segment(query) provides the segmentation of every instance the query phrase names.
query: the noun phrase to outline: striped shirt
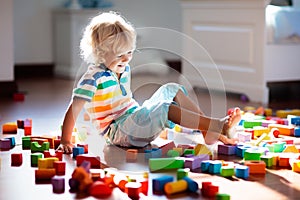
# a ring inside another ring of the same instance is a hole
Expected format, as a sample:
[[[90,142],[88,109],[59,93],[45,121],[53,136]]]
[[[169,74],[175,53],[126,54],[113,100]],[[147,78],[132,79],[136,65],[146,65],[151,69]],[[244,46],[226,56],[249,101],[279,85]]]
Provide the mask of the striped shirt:
[[[107,129],[112,122],[117,119],[121,116],[128,113],[132,113],[139,105],[132,97],[132,93],[130,87],[130,67],[126,66],[125,70],[121,76],[119,80],[116,75],[116,74],[107,68],[103,65],[98,66],[90,66],[85,74],[81,78],[73,92],[73,98],[81,98],[87,101],[85,107],[87,111],[90,115],[92,120],[98,129],[104,134]]]

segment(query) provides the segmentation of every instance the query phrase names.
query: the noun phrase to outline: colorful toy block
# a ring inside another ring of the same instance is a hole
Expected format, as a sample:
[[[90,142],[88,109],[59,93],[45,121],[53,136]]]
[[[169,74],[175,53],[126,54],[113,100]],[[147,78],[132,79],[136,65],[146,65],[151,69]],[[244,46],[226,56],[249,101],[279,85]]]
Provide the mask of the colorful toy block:
[[[141,191],[142,184],[138,182],[128,182],[127,184],[126,182],[125,188],[125,192],[128,196],[129,198],[134,199],[139,199],[139,195]]]
[[[84,153],[87,154],[88,152],[88,144],[77,144],[78,147],[83,147],[84,149]]]
[[[88,187],[92,185],[93,181],[90,176],[88,172],[86,172],[86,170],[82,167],[81,166],[76,168],[75,169],[72,174],[72,179],[74,179],[78,181],[79,185],[78,184],[78,189],[81,191],[85,191]]]
[[[94,169],[99,169],[101,166],[100,157],[95,156],[87,154],[81,154],[77,156],[76,157],[77,166],[83,165],[81,164],[85,161],[91,162],[90,163],[90,167]]]
[[[268,135],[269,131],[268,127],[258,126],[254,126],[253,129],[254,137],[259,137],[263,134],[267,135],[265,137]]]
[[[233,145],[219,144],[217,148],[217,150],[218,154],[229,155],[235,155],[236,153],[236,147],[237,146]]]
[[[165,155],[170,151],[168,150],[174,150],[172,149],[176,147],[176,146],[174,142],[175,141],[172,141],[168,143],[160,147],[160,148],[162,152],[163,157]]]
[[[153,192],[163,192],[164,190],[164,188],[165,184],[169,182],[173,182],[174,180],[173,176],[169,175],[164,175],[166,176],[162,176],[157,178],[153,178],[152,181],[152,186]]]
[[[162,150],[158,148],[152,148],[151,154],[151,158],[161,158],[162,156]]]
[[[289,156],[284,154],[280,154],[279,157],[278,161],[278,165],[279,167],[290,168],[290,162],[289,164],[290,158]]]
[[[173,182],[169,182],[165,184],[164,189],[165,193],[168,195],[170,195],[186,191],[188,187],[188,182],[183,179]]]
[[[76,159],[77,156],[83,154],[84,154],[84,148],[82,147],[73,147],[73,151],[72,149],[73,154],[73,158]]]
[[[296,126],[300,126],[300,116],[291,116],[290,119],[290,123]]]
[[[265,140],[270,140],[270,136],[266,133],[263,133],[263,134],[259,136],[260,137],[256,139],[254,143],[255,146],[259,146],[262,141]]]
[[[5,134],[16,134],[17,132],[17,127],[18,129],[17,124],[16,122],[9,122],[2,125],[2,133]]]
[[[23,161],[22,154],[23,153],[12,153],[11,156],[11,166],[21,166]]]
[[[185,158],[184,161],[184,167],[186,168],[190,168],[188,169],[194,170],[201,167],[201,162],[205,160],[209,160],[209,155],[205,154],[201,154],[197,156],[192,156],[188,158]]]
[[[264,161],[245,161],[244,165],[249,167],[249,173],[252,174],[265,174],[266,172],[266,165]]]
[[[35,178],[36,182],[41,181],[45,181],[43,180],[50,181],[52,177],[54,177],[56,173],[55,174],[55,169],[53,168],[49,169],[39,169],[35,170]]]
[[[37,153],[32,153],[31,156],[31,167],[37,167],[38,165],[38,159],[43,158],[43,153],[39,152],[35,152]]]
[[[195,150],[193,149],[185,149],[183,153],[183,155],[195,155]]]
[[[260,158],[261,160],[265,162],[267,168],[271,168],[273,165],[273,156],[271,155],[262,155]]]
[[[11,149],[12,148],[11,144],[11,140],[7,138],[3,138],[5,139],[0,139],[0,150],[3,151],[7,151]]]
[[[137,161],[138,151],[137,149],[127,149],[126,154],[126,161],[129,162],[135,162]]]
[[[223,177],[232,177],[234,174],[234,167],[232,166],[222,166],[220,170],[220,175]]]
[[[44,158],[52,158],[50,157],[54,158],[52,157],[58,158],[59,161],[62,161],[63,153],[61,150],[57,150],[53,153],[49,151],[47,151],[47,150],[43,152],[44,156]]]
[[[188,175],[190,171],[190,169],[189,168],[186,168],[182,169],[178,169],[176,174],[177,176],[177,180],[183,179],[184,177],[188,176]]]
[[[53,193],[60,194],[60,193],[64,193],[65,189],[65,178],[60,176],[55,176],[51,178],[51,182],[53,190]]]
[[[59,160],[57,159],[59,158],[53,157],[49,157],[51,158],[39,158],[38,161],[38,168],[41,169],[45,169],[54,168],[53,165],[54,162]]]
[[[277,110],[276,112],[276,116],[281,118],[285,118],[289,115],[293,115],[300,116],[300,110],[296,109],[292,109],[294,110]]]
[[[244,142],[242,143],[247,142],[251,141],[252,135],[253,134],[248,132],[242,131],[244,132],[239,132],[237,133],[237,137],[239,142]]]
[[[216,200],[230,200],[230,195],[228,194],[223,193],[219,193],[217,194],[216,195]]]
[[[31,147],[31,138],[28,136],[24,136],[26,137],[22,137],[22,149],[24,150],[32,148]]]
[[[201,191],[203,197],[207,197],[211,198],[216,196],[219,190],[219,187],[214,185],[213,186],[211,182],[202,182],[202,186]]]
[[[271,144],[274,146],[274,151],[275,153],[279,153],[283,151],[285,149],[286,143],[287,142],[279,142]]]
[[[300,127],[298,126],[299,127],[295,127],[294,132],[294,136],[296,137],[300,137]]]
[[[213,155],[213,153],[206,145],[202,144],[198,144],[194,147],[195,153],[195,155],[199,155],[203,154],[211,156]]]
[[[17,120],[17,128],[22,129],[24,129],[24,120]]]
[[[281,152],[286,153],[299,153],[299,151],[295,145],[285,145],[285,149]]]
[[[235,168],[235,176],[238,178],[247,179],[249,176],[249,171],[250,173],[249,168],[250,167],[243,165],[236,165]]]
[[[56,171],[56,175],[65,175],[66,165],[66,163],[62,161],[54,161],[53,163],[53,167]]]
[[[208,172],[211,160],[205,160],[201,162],[201,170],[203,173]]]
[[[292,165],[292,171],[299,173],[300,173],[300,160],[297,160],[293,162]]]
[[[109,197],[112,193],[112,187],[111,189],[108,185],[101,181],[96,181],[94,182],[93,182],[91,186],[89,188],[89,194],[94,197],[99,199],[100,198],[105,198]]]
[[[31,142],[31,151],[32,153],[37,152],[44,152],[45,150],[49,150],[49,142],[45,142],[41,145],[38,144],[38,142]]]
[[[185,180],[188,184],[188,188],[186,189],[190,192],[194,193],[198,191],[199,187],[197,182],[187,176],[186,176],[182,178],[184,179],[182,180]]]
[[[242,122],[244,123],[243,124],[244,128],[252,128],[256,126],[262,126],[262,121],[260,120],[246,120]]]
[[[269,128],[270,131],[273,128],[277,128],[279,131],[281,135],[292,136],[294,136],[294,126],[290,125],[274,124],[270,124],[268,128]]]
[[[176,157],[180,156],[179,152],[175,150],[169,150],[167,153],[167,157]]]
[[[169,169],[176,169],[183,168],[184,166],[184,160],[178,157],[174,158],[150,158],[149,161],[149,165],[150,171],[155,171]]]
[[[211,160],[208,171],[210,174],[220,174],[221,169],[222,165],[222,162],[218,160],[213,160],[212,162]]]
[[[245,151],[250,148],[252,147],[249,145],[238,144],[236,147],[236,155],[239,157],[243,158],[244,156]]]
[[[262,154],[263,156],[264,154],[264,150],[260,148],[256,148],[252,147],[254,148],[248,148],[244,153],[244,159],[246,160],[259,161],[262,159],[260,158]]]

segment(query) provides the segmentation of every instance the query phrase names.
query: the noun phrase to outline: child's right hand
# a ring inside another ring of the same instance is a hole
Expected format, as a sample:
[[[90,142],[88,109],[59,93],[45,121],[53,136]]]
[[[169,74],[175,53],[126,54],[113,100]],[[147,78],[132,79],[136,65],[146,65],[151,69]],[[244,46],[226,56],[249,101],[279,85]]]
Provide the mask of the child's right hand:
[[[56,149],[59,150],[63,151],[63,153],[67,154],[71,154],[72,152],[72,150],[74,146],[74,145],[70,143],[68,144],[60,144],[58,148]]]

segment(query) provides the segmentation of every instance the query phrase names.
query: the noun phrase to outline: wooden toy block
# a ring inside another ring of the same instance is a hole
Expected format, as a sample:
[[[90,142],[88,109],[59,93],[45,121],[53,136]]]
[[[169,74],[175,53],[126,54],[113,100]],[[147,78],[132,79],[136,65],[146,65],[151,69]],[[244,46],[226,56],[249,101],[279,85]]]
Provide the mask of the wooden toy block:
[[[263,155],[259,158],[261,158],[261,160],[265,162],[267,168],[271,168],[273,165],[273,156],[271,155]]]
[[[56,138],[55,136],[41,136],[38,138],[44,139],[48,140],[46,141],[49,142],[49,147],[52,149],[56,149],[55,146],[55,142],[54,142]]]
[[[49,142],[45,142],[41,145],[38,144],[38,142],[31,142],[31,151],[32,153],[37,152],[44,152],[45,150],[49,150]]]
[[[218,154],[229,155],[235,155],[236,153],[236,147],[237,146],[233,145],[220,144],[219,143],[218,148],[217,150]]]
[[[11,144],[11,140],[10,140],[6,138],[2,139],[0,139],[0,150],[3,151],[7,151],[11,149],[12,148]]]
[[[187,144],[179,144],[178,143],[177,148],[181,148],[182,150],[183,153],[185,150],[185,149],[189,149],[191,146]],[[192,147],[193,149],[195,148],[193,147]]]
[[[93,182],[89,189],[89,194],[94,197],[99,199],[100,198],[105,198],[109,197],[112,193],[112,187],[111,189],[108,185],[101,181],[97,181]]]
[[[24,120],[17,120],[17,128],[22,129],[24,129]]]
[[[238,178],[247,179],[249,176],[249,167],[244,165],[236,165],[235,168],[235,176]]]
[[[81,154],[77,156],[76,155],[76,160],[77,166],[83,165],[81,164],[85,161],[91,162],[90,163],[90,167],[94,169],[99,169],[101,166],[100,157],[95,156],[87,154]]]
[[[211,156],[213,155],[213,153],[206,145],[202,144],[198,144],[194,147],[195,153],[195,155],[199,155],[204,154]]]
[[[289,168],[290,166],[290,162],[289,164],[290,158],[289,156],[286,156],[282,154],[280,156],[279,154],[278,165],[280,167]]]
[[[178,169],[176,174],[177,176],[177,180],[179,180],[184,179],[182,178],[188,176],[188,175],[190,171],[190,169],[188,168],[184,168],[182,169]]]
[[[142,184],[141,191],[144,195],[148,195],[149,181],[149,179],[147,178],[141,178],[143,179],[139,179],[138,182],[140,182]]]
[[[195,155],[195,150],[193,149],[185,149],[183,153],[183,155]]]
[[[39,145],[43,145],[44,142],[48,142],[48,140],[43,138],[37,137],[31,137],[31,142],[37,142]],[[50,147],[50,142],[49,144],[49,149]]]
[[[81,191],[85,191],[93,182],[93,181],[90,176],[88,172],[82,167],[81,166],[76,168],[75,169],[72,174],[72,179],[74,179],[78,181],[79,183],[78,189]]]
[[[296,126],[300,126],[300,116],[291,116],[290,121],[290,123]]]
[[[234,167],[232,166],[222,166],[220,171],[220,175],[223,177],[232,177],[234,174]]]
[[[166,155],[167,154],[169,150],[174,150],[172,149],[176,147],[176,146],[174,142],[175,141],[172,141],[168,143],[160,147],[160,148],[162,151],[162,155]]]
[[[293,162],[292,165],[292,171],[299,173],[300,173],[300,160],[297,160]]]
[[[282,118],[287,118],[288,115],[293,115],[300,116],[300,110],[296,109],[292,109],[294,110],[277,110],[276,112],[276,116]]]
[[[17,92],[19,93],[14,93],[13,96],[13,100],[17,102],[20,101],[24,101],[25,99],[25,95],[26,94],[22,93]]]
[[[167,153],[167,157],[176,157],[180,156],[179,152],[175,150],[169,150]]]
[[[265,140],[269,140],[270,138],[270,136],[266,133],[264,133],[258,137],[254,142],[255,147],[256,146],[259,146],[262,141]]]
[[[260,126],[264,127],[268,127],[270,123],[271,124],[276,124],[277,122],[277,120],[262,120],[262,125]]]
[[[152,186],[153,192],[163,192],[164,190],[164,188],[165,184],[169,182],[173,182],[174,180],[173,176],[169,175],[164,175],[166,176],[162,176],[157,178],[153,178],[152,181]]]
[[[138,150],[136,149],[128,149],[126,152],[126,161],[129,162],[136,162],[137,160]]]
[[[209,168],[209,167],[211,160],[205,160],[201,162],[201,170],[203,173],[208,172]]]
[[[59,147],[60,143],[60,139],[55,139],[54,142],[54,149],[57,149]]]
[[[32,128],[33,127],[24,125],[24,135],[27,136],[31,135],[32,133]]]
[[[60,193],[64,193],[65,189],[65,178],[60,176],[55,176],[51,178],[51,182],[53,190],[53,193],[60,194]]]
[[[251,146],[247,145],[237,145],[236,148],[236,155],[239,157],[244,158],[244,154],[247,149],[251,148]]]
[[[35,170],[35,179],[36,181],[51,180],[51,178],[55,176],[56,172],[55,174],[55,169],[53,168],[49,168],[51,169],[39,169]]]
[[[185,158],[184,165],[185,168],[190,168],[188,169],[194,170],[201,167],[201,162],[205,160],[209,160],[209,155],[205,154],[201,154],[197,156],[188,157],[190,158]]]
[[[174,148],[173,149],[173,150],[178,152],[180,157],[182,154],[183,156],[183,149],[181,148],[176,147]]]
[[[57,159],[59,158],[54,157],[50,158],[52,157],[48,158],[39,158],[38,161],[38,168],[41,169],[45,169],[54,168],[53,165],[54,162],[59,160]]]
[[[285,149],[281,152],[286,153],[299,153],[299,151],[296,147],[295,145],[285,145]]]
[[[252,135],[253,134],[248,132],[242,131],[244,132],[239,132],[237,133],[237,137],[239,142],[247,142],[251,141]]]
[[[84,148],[82,147],[73,147],[73,157],[75,160],[77,156],[83,154],[84,154]]]
[[[11,145],[10,149],[11,148],[15,147],[16,143],[15,141],[15,137],[8,137],[4,139],[8,139],[10,142],[10,147]]]
[[[254,137],[259,137],[263,134],[265,133],[266,135],[267,136],[269,132],[269,131],[268,127],[256,126],[254,128],[253,126]]]
[[[281,152],[285,149],[286,143],[287,142],[276,142],[278,143],[273,143],[274,148],[274,152],[276,153],[280,153]]]
[[[169,182],[165,184],[164,189],[164,190],[167,195],[170,195],[186,191],[188,187],[188,185],[187,181],[186,181],[182,179],[183,180],[179,180],[174,182]]]
[[[261,126],[262,125],[262,121],[260,120],[247,120],[243,121],[243,124],[244,128],[252,128],[256,126]]]
[[[149,165],[150,171],[164,170],[167,169],[176,169],[183,168],[184,166],[184,160],[178,157],[176,158],[150,158],[149,161]]]
[[[300,127],[298,126],[299,127],[295,127],[294,130],[294,136],[296,137],[300,137]]]
[[[65,175],[66,165],[66,163],[62,161],[54,161],[53,163],[53,167],[56,171],[56,175]]]
[[[75,192],[79,190],[79,184],[80,184],[78,180],[71,178],[70,178],[68,182],[70,187],[70,191],[73,192]]]
[[[51,153],[51,152],[47,150],[43,152],[44,156],[44,158],[49,158],[53,157],[51,158],[55,157],[53,158],[58,158],[59,161],[62,161],[63,153],[61,150],[57,150],[53,153]]]
[[[18,129],[17,124],[16,122],[9,122],[2,125],[2,133],[5,134],[16,134],[17,132],[17,127]]]
[[[134,199],[139,199],[139,195],[141,191],[141,187],[142,187],[141,183],[137,182],[128,182],[127,184],[126,182],[125,189],[125,193],[127,194],[129,198]]]
[[[249,173],[252,174],[265,174],[266,172],[266,165],[264,161],[245,161],[244,165],[249,167]]]
[[[274,124],[270,124],[268,128],[269,128],[270,131],[273,128],[277,128],[279,131],[281,135],[292,136],[294,136],[294,126],[290,125]]]
[[[222,166],[222,162],[218,160],[213,160],[212,162],[211,160],[208,171],[210,174],[220,174],[220,171]]]
[[[207,197],[211,198],[216,196],[219,190],[219,187],[214,185],[213,186],[211,182],[202,182],[202,186],[201,191],[203,197]]]
[[[185,180],[188,184],[188,188],[186,189],[190,192],[194,193],[198,191],[199,187],[197,182],[187,176],[186,176],[182,178],[184,179],[182,180]]]
[[[261,155],[264,155],[264,150],[263,150],[260,148],[249,148],[245,151],[244,155],[244,159],[246,160],[259,161],[261,160],[260,156],[261,158]]]
[[[162,156],[162,150],[158,148],[152,148],[151,154],[151,158],[161,158]]]
[[[83,147],[84,149],[84,153],[87,154],[88,152],[88,144],[77,144],[78,147]]]
[[[24,136],[26,137],[22,137],[22,149],[24,150],[32,148],[31,147],[31,138],[28,136]]]
[[[39,152],[35,152],[37,153],[32,153],[31,156],[31,167],[37,167],[38,165],[38,159],[43,158],[43,153]]]
[[[23,161],[22,154],[23,153],[12,153],[11,156],[11,166],[21,166]]]
[[[230,195],[228,194],[223,193],[219,193],[217,194],[216,195],[216,200],[230,200]]]

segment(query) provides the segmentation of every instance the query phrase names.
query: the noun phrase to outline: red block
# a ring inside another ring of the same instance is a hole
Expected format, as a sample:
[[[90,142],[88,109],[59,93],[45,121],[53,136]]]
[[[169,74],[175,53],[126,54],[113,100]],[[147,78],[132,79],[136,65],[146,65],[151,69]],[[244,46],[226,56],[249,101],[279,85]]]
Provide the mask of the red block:
[[[53,166],[56,171],[56,175],[65,175],[66,163],[62,161],[54,161]]]
[[[22,164],[23,159],[22,158],[22,153],[12,153],[11,156],[11,166],[21,166]]]
[[[63,153],[61,150],[56,150],[54,154],[51,154],[50,151],[45,151],[43,152],[44,156],[44,158],[46,158],[55,157],[59,159],[59,161],[62,161],[62,157]]]
[[[77,144],[78,147],[83,147],[84,148],[84,152],[85,154],[88,153],[88,144]]]
[[[98,157],[86,154],[79,154],[81,155],[77,155],[76,158],[77,166],[80,166],[83,162],[84,161],[89,161],[91,164],[91,168],[95,168],[98,169],[101,167],[100,157]]]
[[[112,194],[112,189],[107,185],[101,181],[97,181],[95,182],[90,186],[89,190],[89,194],[94,197],[97,198],[106,198]]]

